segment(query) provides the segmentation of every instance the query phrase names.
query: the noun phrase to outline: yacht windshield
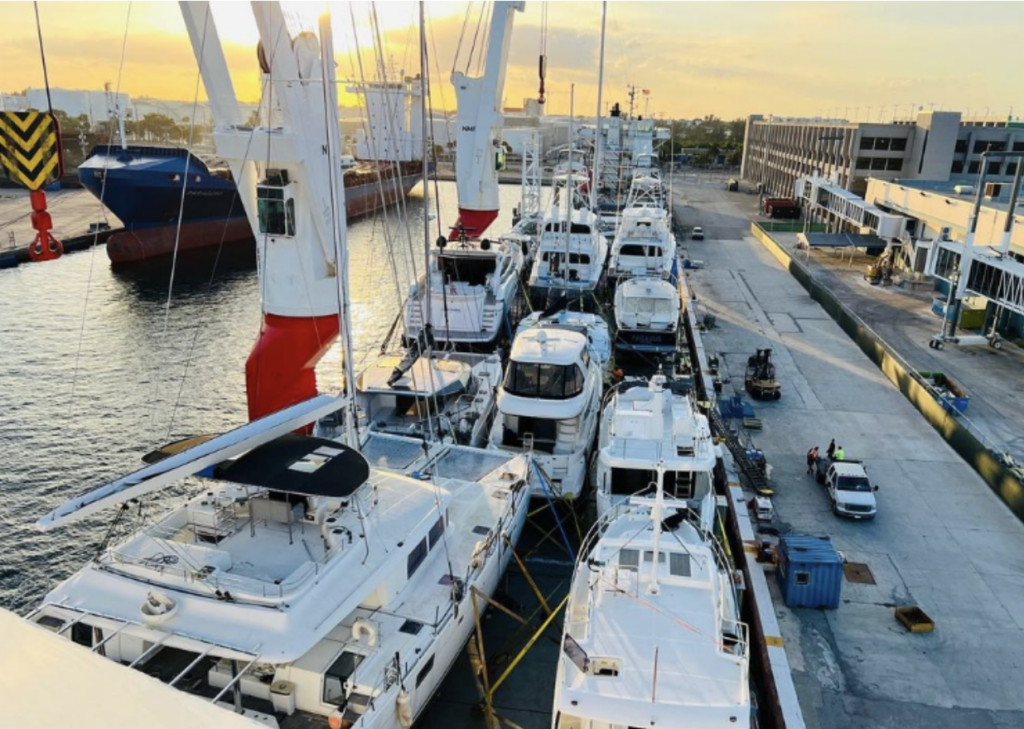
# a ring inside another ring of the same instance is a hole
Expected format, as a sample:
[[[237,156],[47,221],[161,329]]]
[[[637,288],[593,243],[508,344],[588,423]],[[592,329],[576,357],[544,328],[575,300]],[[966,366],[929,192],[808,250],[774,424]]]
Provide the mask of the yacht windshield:
[[[629,314],[668,315],[673,314],[675,310],[672,302],[668,299],[639,298],[625,298],[623,302],[623,312]]]
[[[524,363],[511,361],[504,384],[504,389],[511,394],[518,396],[545,399],[564,399],[573,397],[582,392],[584,384],[584,375],[578,364],[558,365],[535,363]]]
[[[495,271],[496,265],[496,260],[494,256],[471,256],[443,255],[439,258],[439,267],[443,274],[446,284],[462,282],[472,286],[478,286],[485,285],[487,277]]]

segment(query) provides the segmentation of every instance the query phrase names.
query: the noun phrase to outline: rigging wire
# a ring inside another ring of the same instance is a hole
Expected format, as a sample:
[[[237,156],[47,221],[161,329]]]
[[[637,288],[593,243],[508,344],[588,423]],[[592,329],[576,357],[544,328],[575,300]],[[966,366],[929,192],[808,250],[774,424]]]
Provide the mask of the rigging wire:
[[[39,10],[39,3],[37,1],[33,3],[40,54],[46,94],[48,111],[52,115],[53,108],[52,105],[51,90],[48,75],[48,69],[45,52]]]
[[[90,256],[82,314],[80,322],[78,342],[76,350],[69,400],[69,410],[73,405],[77,389],[77,383],[80,366],[88,308],[95,263],[95,253],[98,246],[99,230],[97,226],[90,250]],[[103,176],[98,204],[103,213],[104,220],[106,220],[106,209],[103,203],[105,196],[110,152],[113,144],[114,124],[110,123],[107,136],[106,155],[104,159]],[[131,1],[128,4],[122,41],[115,94],[119,94],[125,58],[132,6]],[[37,29],[39,29],[38,4],[36,2]],[[40,46],[42,49],[42,38],[40,29]],[[47,81],[47,92],[49,96],[49,87]]]

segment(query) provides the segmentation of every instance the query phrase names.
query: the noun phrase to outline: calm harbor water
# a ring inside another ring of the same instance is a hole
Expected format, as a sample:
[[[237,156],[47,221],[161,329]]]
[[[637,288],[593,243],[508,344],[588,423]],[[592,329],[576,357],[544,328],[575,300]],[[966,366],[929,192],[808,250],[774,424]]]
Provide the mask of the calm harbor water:
[[[36,531],[35,521],[67,498],[138,468],[141,455],[168,441],[199,433],[220,432],[245,422],[244,363],[258,332],[261,315],[255,265],[222,262],[211,277],[212,260],[199,261],[193,269],[177,272],[168,305],[169,271],[165,268],[130,272],[112,271],[104,249],[98,248],[46,263],[0,271],[0,529],[5,544],[0,561],[0,607],[26,613],[51,588],[85,564],[99,549],[115,512],[110,511],[50,534]],[[407,203],[405,225],[393,209],[352,223],[349,230],[351,280],[353,289],[353,332],[358,365],[376,352],[397,314],[396,273],[405,294],[413,272],[422,270],[422,199],[417,189]],[[317,373],[323,391],[340,385],[340,354],[337,347],[323,359]],[[506,229],[519,195],[518,186],[502,186],[502,213],[491,229],[496,234]],[[453,224],[457,211],[454,183],[439,183],[442,224]],[[158,515],[160,503],[146,513]]]

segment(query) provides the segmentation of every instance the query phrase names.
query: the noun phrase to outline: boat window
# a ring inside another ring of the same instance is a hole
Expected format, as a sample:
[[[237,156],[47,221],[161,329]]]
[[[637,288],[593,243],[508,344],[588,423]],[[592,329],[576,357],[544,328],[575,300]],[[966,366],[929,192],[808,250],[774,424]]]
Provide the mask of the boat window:
[[[92,626],[82,622],[77,622],[71,628],[71,640],[77,644],[89,648],[93,647],[93,634],[94,630]]]
[[[259,233],[264,234],[293,237],[295,233],[295,221],[294,202],[291,198],[285,199],[285,188],[267,185],[257,185]]]
[[[357,667],[363,660],[364,656],[348,651],[343,651],[340,655],[324,674],[323,701],[334,705],[341,706],[346,702],[344,685],[355,671]]]
[[[682,553],[670,553],[669,558],[669,571],[671,575],[685,577],[691,577],[691,570],[690,555]]]
[[[639,568],[639,550],[635,549],[622,549],[619,553],[618,563],[621,568]]]
[[[635,297],[628,296],[623,298],[623,312],[629,314],[654,315],[671,315],[675,313],[675,309],[674,302],[669,299],[656,299],[640,296]]]
[[[653,563],[654,559],[654,553],[651,551],[644,551],[644,563]],[[664,564],[666,560],[664,552],[659,552],[658,557],[658,564]]]
[[[496,260],[493,256],[483,257],[473,256],[441,255],[439,259],[439,267],[443,275],[446,284],[461,282],[473,286],[485,285],[487,277],[496,270]]]
[[[437,544],[444,532],[445,526],[444,517],[439,517],[436,523],[431,528],[428,535],[429,539],[429,545],[431,549]]]
[[[611,473],[610,494],[615,495],[630,496],[647,489],[656,479],[656,473],[652,470],[620,468],[613,467]]]
[[[512,361],[505,379],[504,389],[511,394],[523,397],[547,399],[564,399],[574,397],[582,392],[584,385],[584,374],[577,365],[553,365],[537,363],[525,363]]]
[[[553,453],[557,438],[557,421],[543,418],[536,418],[521,416],[511,416],[506,419],[506,426],[503,431],[502,445],[521,448],[532,438],[533,448],[537,451],[547,453]]]
[[[407,577],[410,579],[417,569],[426,557],[428,550],[427,539],[425,536],[408,556],[407,565]]]
[[[427,661],[423,668],[418,672],[416,679],[416,687],[419,687],[431,670],[434,664],[434,656],[432,655]]]
[[[659,257],[662,255],[660,247],[652,245],[648,246],[639,244],[623,244],[620,250],[620,255],[624,256],[645,257]]]

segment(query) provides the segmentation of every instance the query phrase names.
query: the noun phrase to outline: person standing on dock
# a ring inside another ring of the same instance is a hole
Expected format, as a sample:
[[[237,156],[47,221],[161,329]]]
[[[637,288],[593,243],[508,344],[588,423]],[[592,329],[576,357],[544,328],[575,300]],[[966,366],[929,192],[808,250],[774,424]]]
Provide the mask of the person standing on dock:
[[[835,453],[836,449],[836,443],[834,437],[830,443],[827,449],[827,456],[830,460],[834,460]]]
[[[807,473],[811,474],[815,464],[818,457],[819,450],[817,446],[813,446],[808,452],[806,457],[807,463]]]
[[[845,452],[842,446],[840,444],[835,451],[835,461],[843,461],[845,458]]]

